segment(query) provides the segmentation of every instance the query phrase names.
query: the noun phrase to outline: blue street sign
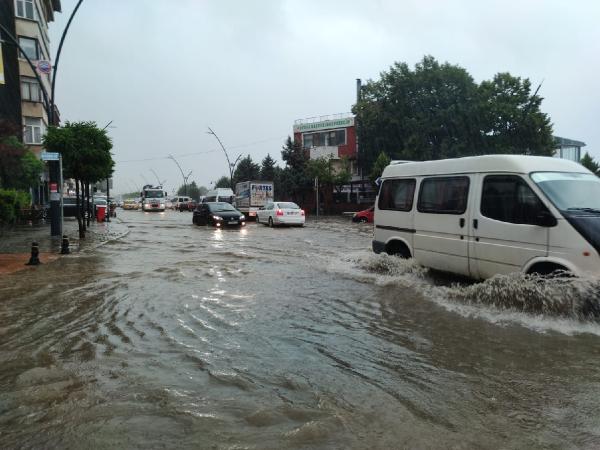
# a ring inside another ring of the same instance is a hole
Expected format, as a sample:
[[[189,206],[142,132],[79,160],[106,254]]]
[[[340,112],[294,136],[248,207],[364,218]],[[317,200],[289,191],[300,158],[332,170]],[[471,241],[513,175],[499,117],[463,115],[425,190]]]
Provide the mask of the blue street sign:
[[[60,154],[57,152],[42,152],[41,155],[41,160],[46,161],[59,161],[60,159]]]

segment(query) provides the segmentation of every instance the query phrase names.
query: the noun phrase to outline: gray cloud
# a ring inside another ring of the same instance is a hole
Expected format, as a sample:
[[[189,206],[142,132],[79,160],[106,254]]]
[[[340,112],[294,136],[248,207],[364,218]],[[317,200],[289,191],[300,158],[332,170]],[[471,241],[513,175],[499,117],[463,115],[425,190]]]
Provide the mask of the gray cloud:
[[[61,57],[57,81],[57,101],[64,120],[95,120],[102,126],[112,120],[115,128],[110,128],[117,167],[114,181],[119,192],[142,185],[143,179],[154,180],[151,168],[166,180],[169,191],[182,183],[176,164],[165,158],[168,154],[182,155],[180,161],[200,184],[206,185],[227,173],[226,161],[213,137],[205,133],[207,126],[213,127],[233,155],[249,154],[258,162],[268,153],[280,160],[280,149],[296,118],[349,111],[354,100],[354,78],[375,78],[395,61],[417,62],[425,54],[465,67],[478,82],[504,70],[531,79],[534,86],[542,82],[543,110],[551,116],[556,134],[585,141],[592,155],[599,157],[600,132],[596,124],[600,106],[595,80],[599,63],[595,55],[600,54],[599,5],[592,1],[415,1],[279,1],[105,0],[101,2],[84,1],[73,23]],[[51,26],[52,43],[56,43],[76,1],[62,0],[63,12]]]

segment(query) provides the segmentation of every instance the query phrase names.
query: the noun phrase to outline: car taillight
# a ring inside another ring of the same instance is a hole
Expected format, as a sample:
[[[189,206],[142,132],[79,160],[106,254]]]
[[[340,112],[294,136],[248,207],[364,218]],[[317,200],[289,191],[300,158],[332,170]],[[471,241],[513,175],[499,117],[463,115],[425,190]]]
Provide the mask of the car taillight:
[[[276,215],[279,216],[283,216],[284,214],[284,212],[280,209],[279,208],[276,212]]]
[[[303,210],[300,211],[301,216],[305,216],[305,211]]]

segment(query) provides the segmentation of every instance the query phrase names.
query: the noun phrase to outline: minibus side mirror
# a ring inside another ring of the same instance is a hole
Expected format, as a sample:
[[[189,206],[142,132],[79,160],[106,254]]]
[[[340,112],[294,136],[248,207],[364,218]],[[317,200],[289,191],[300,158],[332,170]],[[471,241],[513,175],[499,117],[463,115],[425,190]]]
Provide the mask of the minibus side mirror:
[[[536,225],[544,227],[553,227],[557,225],[557,220],[550,212],[546,210],[542,210],[536,215],[535,219]]]

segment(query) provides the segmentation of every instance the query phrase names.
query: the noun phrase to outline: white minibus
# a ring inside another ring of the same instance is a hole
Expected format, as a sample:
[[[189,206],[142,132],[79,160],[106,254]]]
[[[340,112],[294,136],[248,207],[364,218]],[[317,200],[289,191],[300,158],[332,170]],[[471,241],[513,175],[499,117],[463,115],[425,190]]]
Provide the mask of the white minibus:
[[[600,179],[578,163],[557,158],[516,155],[488,155],[482,156],[389,165],[383,172],[375,208],[373,250],[415,259],[422,266],[479,279],[514,272],[549,274],[560,270],[579,275],[600,273]]]
[[[206,196],[202,199],[202,203],[211,202],[226,202],[231,204],[234,203],[235,195],[232,189],[226,188],[217,188],[207,192]]]

